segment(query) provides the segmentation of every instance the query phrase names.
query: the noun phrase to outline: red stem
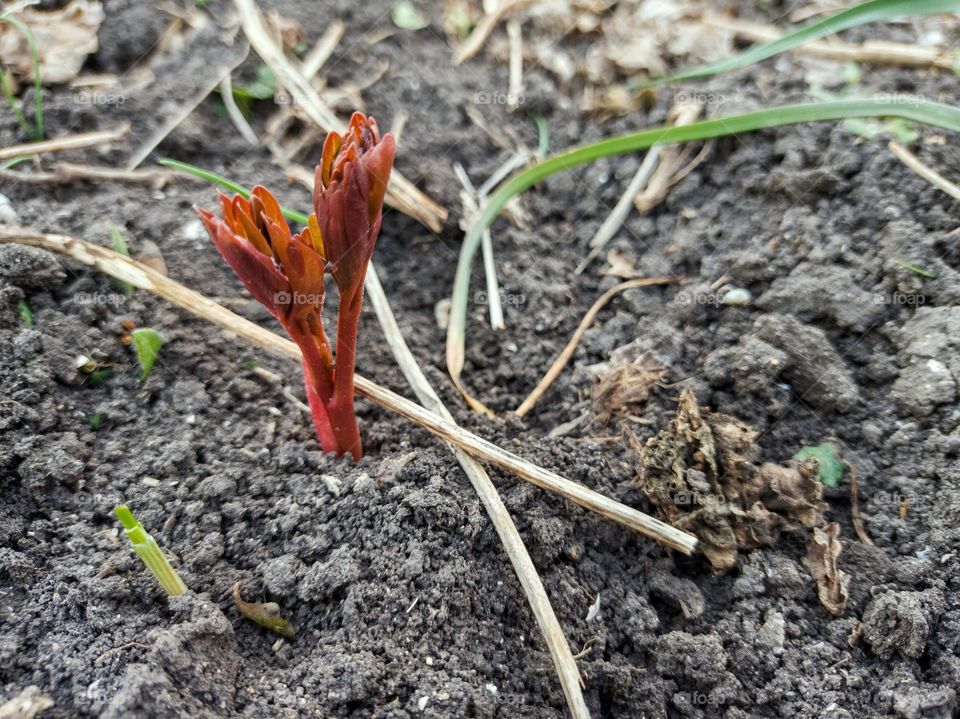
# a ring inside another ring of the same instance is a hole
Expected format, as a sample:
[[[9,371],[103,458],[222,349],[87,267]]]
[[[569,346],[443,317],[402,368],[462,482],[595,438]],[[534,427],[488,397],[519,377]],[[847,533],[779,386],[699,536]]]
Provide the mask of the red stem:
[[[340,447],[344,452],[349,452],[358,460],[362,455],[362,446],[354,406],[354,379],[356,360],[356,345],[363,295],[363,279],[361,276],[354,290],[341,293],[337,325],[336,362],[332,400],[326,405]]]
[[[317,340],[303,321],[296,321],[285,327],[288,333],[300,349],[303,356],[303,370],[307,396],[316,432],[323,452],[334,452],[339,456],[345,453],[331,419],[328,407],[334,390],[333,386],[332,371],[329,360],[324,359],[329,356],[329,349],[325,352],[317,345]]]

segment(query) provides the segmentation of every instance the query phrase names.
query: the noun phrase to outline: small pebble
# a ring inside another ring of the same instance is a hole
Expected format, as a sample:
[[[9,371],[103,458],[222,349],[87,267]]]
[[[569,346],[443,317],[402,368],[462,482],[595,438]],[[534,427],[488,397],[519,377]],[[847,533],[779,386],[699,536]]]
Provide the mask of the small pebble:
[[[0,193],[0,223],[9,224],[18,224],[19,220],[10,200],[4,195]]]
[[[723,304],[730,306],[746,306],[750,304],[752,300],[752,295],[750,291],[744,288],[732,288],[724,294],[722,300]]]
[[[429,696],[424,696],[419,699],[418,704],[418,709],[423,712],[429,701]]]

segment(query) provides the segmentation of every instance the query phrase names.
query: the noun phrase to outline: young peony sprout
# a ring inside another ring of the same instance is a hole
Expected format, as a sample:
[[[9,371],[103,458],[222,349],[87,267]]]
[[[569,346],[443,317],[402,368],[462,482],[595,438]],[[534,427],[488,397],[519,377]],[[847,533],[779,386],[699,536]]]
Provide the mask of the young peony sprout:
[[[187,587],[162,553],[157,543],[152,537],[135,518],[131,510],[125,505],[121,505],[115,508],[115,513],[123,525],[127,536],[133,545],[135,551],[170,596],[177,596],[187,592]]]
[[[306,228],[293,235],[274,196],[262,186],[254,187],[249,198],[220,196],[222,219],[203,209],[196,208],[215,246],[254,298],[274,315],[301,350],[306,390],[318,438],[324,451],[361,458],[362,448],[354,407],[354,383],[356,344],[365,275],[381,225],[383,201],[396,150],[392,135],[380,136],[375,120],[355,112],[344,136],[331,132],[325,140],[321,161],[316,170],[313,200],[315,212],[309,216]],[[335,354],[331,347],[323,325],[324,274],[331,273],[339,294]]]

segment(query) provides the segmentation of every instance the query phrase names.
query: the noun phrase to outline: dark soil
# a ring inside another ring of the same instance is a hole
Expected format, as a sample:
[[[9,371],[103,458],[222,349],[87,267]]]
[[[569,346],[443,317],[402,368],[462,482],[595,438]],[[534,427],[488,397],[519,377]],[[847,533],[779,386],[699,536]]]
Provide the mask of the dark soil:
[[[329,66],[331,84],[359,83],[385,59],[391,68],[363,97],[382,124],[407,111],[397,168],[453,213],[439,238],[397,212],[387,212],[375,260],[411,348],[462,424],[535,462],[635,506],[651,509],[635,483],[635,456],[616,428],[585,424],[560,439],[546,434],[589,408],[590,367],[634,340],[669,369],[665,381],[692,387],[701,403],[757,427],[763,462],[788,460],[800,447],[832,440],[859,472],[863,518],[876,546],[858,544],[851,523],[848,485],[828,491],[829,517],[842,527],[841,568],[852,577],[846,611],[835,618],[821,606],[804,558],[808,534],[787,535],[775,549],[749,551],[738,569],[715,577],[702,557],[684,558],[499,472],[494,476],[547,587],[584,677],[586,698],[595,717],[950,717],[960,688],[960,411],[960,279],[956,203],[907,169],[887,151],[885,136],[866,140],[831,122],[716,141],[709,157],[648,217],[633,216],[614,242],[647,274],[685,274],[685,287],[629,291],[604,311],[560,379],[526,420],[493,424],[467,412],[447,381],[434,305],[449,294],[459,241],[456,160],[479,182],[506,159],[462,109],[478,95],[506,88],[506,68],[483,57],[455,69],[433,5],[431,28],[366,45],[362,34],[390,28],[388,2],[264,3],[299,21],[311,42],[337,16],[350,28]],[[451,454],[428,434],[364,400],[358,404],[367,455],[358,465],[321,455],[307,415],[282,392],[303,398],[297,365],[265,354],[139,290],[127,298],[107,277],[34,251],[3,246],[0,250],[0,679],[4,701],[33,684],[56,702],[41,717],[408,717],[560,717],[567,711],[547,651],[488,519]],[[477,394],[503,415],[518,405],[559,351],[592,301],[616,280],[571,272],[641,158],[627,156],[553,178],[526,195],[532,229],[497,224],[494,235],[509,329],[495,334],[484,321],[485,306],[472,304],[466,379]],[[201,233],[189,207],[215,204],[212,188],[180,181],[161,191],[120,184],[0,184],[23,225],[109,244],[109,225],[124,227],[134,254],[145,239],[159,245],[172,277],[271,327]],[[212,64],[234,56],[211,28],[161,64],[159,80],[111,106],[79,105],[68,87],[44,90],[50,135],[133,123],[130,143],[68,155],[74,161],[122,164]],[[265,150],[246,147],[211,97],[168,137],[159,152],[276,189],[287,205],[308,208],[308,192],[287,184]],[[558,103],[554,78],[537,67],[527,77],[528,108],[546,116],[555,148],[663,121],[674,91],[663,89],[649,114],[600,123]],[[149,52],[168,20],[153,4],[107,0],[100,52],[88,61],[89,72],[124,72]],[[697,86],[736,99],[713,113],[804,99],[803,60],[787,56]],[[120,536],[111,509],[123,500],[175,557],[193,594],[168,601]],[[878,68],[864,73],[863,88],[959,102],[960,82],[948,74]],[[363,322],[360,372],[408,394],[371,312]],[[238,580],[248,601],[276,601],[298,630],[288,643],[240,617],[229,595]],[[159,329],[167,339],[155,371],[141,384],[132,350],[121,342],[124,321]],[[923,127],[917,154],[950,178],[960,177],[955,138]],[[657,389],[632,429],[643,442],[671,419],[680,389],[671,384]],[[528,117],[488,103],[477,107],[492,123],[535,147],[537,129]],[[723,276],[757,298],[748,308],[718,304],[711,285]],[[108,380],[93,384],[74,367],[81,353],[113,364]],[[0,147],[28,140],[4,109]],[[910,40],[909,25],[852,34]],[[770,20],[782,12],[741,3],[741,15]],[[910,273],[897,259],[933,271],[936,280]],[[19,319],[21,298],[34,310],[32,328]],[[205,10],[222,17],[231,4],[217,0]],[[263,380],[251,360],[283,378]],[[249,57],[240,73],[252,78],[258,61]],[[599,593],[600,616],[585,619]],[[253,121],[262,130],[266,104]]]

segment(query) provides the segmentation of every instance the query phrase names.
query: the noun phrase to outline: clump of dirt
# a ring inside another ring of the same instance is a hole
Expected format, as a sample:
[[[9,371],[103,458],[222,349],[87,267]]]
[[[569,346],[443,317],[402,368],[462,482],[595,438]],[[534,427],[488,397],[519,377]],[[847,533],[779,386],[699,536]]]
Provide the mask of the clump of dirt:
[[[643,490],[671,524],[699,537],[701,549],[715,571],[722,573],[736,566],[739,551],[774,545],[782,531],[821,526],[826,505],[822,500],[822,488],[817,479],[818,460],[791,461],[784,464],[765,463],[758,465],[759,448],[755,443],[757,432],[734,417],[701,409],[689,388],[681,393],[676,416],[667,427],[639,448],[639,480]]]

